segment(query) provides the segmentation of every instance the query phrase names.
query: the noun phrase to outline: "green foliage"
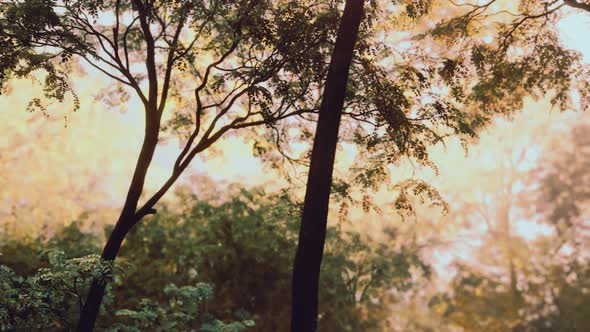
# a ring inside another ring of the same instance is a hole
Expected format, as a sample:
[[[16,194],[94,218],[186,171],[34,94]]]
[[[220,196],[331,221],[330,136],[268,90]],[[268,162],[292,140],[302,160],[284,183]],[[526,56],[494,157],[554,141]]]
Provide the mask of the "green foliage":
[[[239,190],[230,186],[227,197],[203,201],[188,193],[180,197],[183,204],[178,212],[163,209],[149,221],[151,227],[138,227],[132,230],[123,247],[118,262],[125,267],[125,273],[116,273],[111,292],[113,300],[103,305],[104,312],[97,325],[100,330],[125,331],[237,331],[245,329],[253,331],[288,331],[292,254],[296,247],[300,206],[285,195],[268,195],[260,190]],[[323,263],[320,290],[320,328],[329,331],[368,331],[386,329],[389,304],[398,301],[397,296],[413,286],[412,269],[429,276],[430,270],[410,247],[393,248],[387,244],[370,242],[358,233],[329,228]],[[85,294],[87,282],[99,268],[93,269],[94,256],[69,259],[63,253],[52,255],[50,260],[36,256],[52,248],[66,248],[78,254],[87,255],[86,249],[96,252],[94,236],[80,232],[78,223],[73,223],[48,240],[26,240],[17,247],[23,252],[32,251],[31,256],[9,259],[16,252],[16,241],[2,244],[2,264],[19,267],[22,274],[42,268],[34,275],[24,279],[13,272],[9,279],[30,280],[52,286],[42,291],[62,300],[56,312],[64,317],[59,325],[47,325],[56,329],[67,328],[66,321],[71,323],[78,309],[78,296],[68,290],[76,282],[79,294]],[[17,286],[13,283],[2,286],[9,291]],[[20,303],[26,304],[28,300],[23,298]]]
[[[517,326],[522,319],[519,315],[524,304],[520,293],[513,293],[507,285],[466,269],[461,268],[458,276],[452,282],[452,295],[447,294],[433,299],[430,304],[447,320],[454,325],[462,327],[466,331],[488,331],[493,332],[510,331]]]
[[[0,265],[0,290],[4,296],[0,300],[0,331],[67,331],[72,329],[81,308],[86,285],[93,281],[104,282],[112,278],[114,273],[121,274],[124,270],[110,262],[102,261],[98,255],[90,255],[78,258],[66,259],[63,252],[55,251],[48,253],[50,268],[40,268],[33,277],[21,277],[5,265]],[[213,288],[209,284],[199,283],[194,286],[177,287],[173,283],[163,288],[168,302],[165,306],[147,299],[140,300],[138,310],[124,309],[116,311],[115,315],[124,319],[117,319],[107,331],[143,331],[147,329],[157,331],[237,332],[253,326],[255,322],[248,320],[226,323],[216,319],[205,311],[200,311],[200,305],[213,297]],[[103,305],[107,307],[112,306],[109,288]]]
[[[80,228],[84,220],[78,220],[58,230],[52,238],[45,240],[42,236],[34,239],[28,238],[12,238],[0,240],[0,265],[10,266],[18,275],[31,276],[41,267],[49,267],[50,263],[46,252],[58,250],[62,252],[67,259],[85,256],[99,253],[98,242],[98,237],[91,234],[82,232]]]
[[[433,298],[430,305],[452,324],[461,327],[465,331],[513,331],[518,332],[571,331],[586,330],[590,324],[589,315],[590,295],[588,291],[590,284],[589,266],[587,261],[582,264],[575,262],[556,263],[523,274],[519,289],[510,290],[510,285],[497,279],[475,271],[465,266],[460,268],[459,274],[452,282],[452,292]]]
[[[116,311],[116,316],[123,317],[131,323],[117,323],[107,330],[112,331],[138,332],[147,330],[158,331],[189,331],[212,332],[238,332],[254,326],[254,322],[250,320],[226,323],[216,319],[209,314],[200,310],[203,303],[213,297],[213,288],[210,284],[198,283],[194,286],[188,286],[178,287],[171,283],[164,288],[164,292],[170,301],[164,306],[148,299],[142,299],[139,303],[139,308],[135,310],[124,309]]]
[[[590,325],[590,263],[586,260],[580,262],[575,259],[567,261],[549,263],[540,271],[535,272],[543,278],[529,277],[525,286],[528,305],[524,311],[524,318],[514,332],[522,332],[571,331],[586,330]]]
[[[182,215],[164,211],[155,216],[148,227],[133,229],[122,252],[122,259],[151,271],[149,278],[140,270],[128,272],[128,286],[115,288],[116,302],[132,307],[135,294],[149,294],[150,299],[165,300],[162,295],[154,292],[170,282],[177,284],[193,284],[198,281],[213,282],[216,287],[216,299],[207,306],[211,313],[223,319],[232,319],[245,313],[256,322],[256,331],[284,331],[288,330],[290,282],[293,254],[295,250],[299,218],[299,206],[284,196],[267,196],[261,191],[241,191],[220,203],[199,201],[193,196],[184,197],[186,205]],[[410,267],[429,270],[410,248],[394,249],[382,244],[366,244],[359,234],[329,228],[323,263],[320,296],[321,328],[327,330],[372,330],[385,323],[387,303],[394,300],[383,294],[386,289],[395,288],[402,290],[411,286]]]
[[[48,252],[49,267],[39,269],[32,277],[21,277],[8,267],[0,264],[0,291],[3,295],[0,301],[0,331],[33,331],[68,330],[76,320],[81,304],[83,294],[92,280],[103,282],[112,277],[113,269],[117,269],[113,264],[102,261],[98,255],[91,255],[78,258],[67,259],[63,252],[57,251]]]

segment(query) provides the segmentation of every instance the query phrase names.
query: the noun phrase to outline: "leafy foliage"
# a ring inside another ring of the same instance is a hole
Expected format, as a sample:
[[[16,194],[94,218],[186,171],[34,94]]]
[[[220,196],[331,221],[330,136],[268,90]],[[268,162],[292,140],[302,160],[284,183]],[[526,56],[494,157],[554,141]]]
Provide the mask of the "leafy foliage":
[[[2,3],[2,39],[13,47],[2,48],[4,82],[13,75],[25,76],[42,66],[49,75],[47,97],[61,100],[67,88],[66,79],[51,59],[62,56],[66,62],[74,58],[88,62],[124,88],[119,91],[138,95],[155,119],[151,126],[176,133],[186,139],[186,146],[176,160],[173,176],[149,202],[157,202],[193,158],[230,131],[264,125],[272,129],[254,134],[256,154],[273,163],[277,154],[295,163],[299,159],[290,155],[292,144],[309,138],[309,123],[304,115],[316,113],[339,14],[337,1],[155,1],[144,6],[139,0],[129,4],[118,1],[27,1]],[[520,1],[517,13],[508,18],[493,10],[496,0],[459,5],[437,1],[370,1],[363,22],[347,95],[346,116],[342,138],[361,147],[357,165],[352,170],[356,182],[368,187],[363,194],[381,184],[388,164],[398,165],[405,158],[422,166],[437,169],[428,156],[428,148],[452,136],[459,136],[465,143],[496,114],[508,113],[521,109],[524,97],[552,95],[553,102],[559,109],[586,108],[585,99],[577,104],[570,93],[576,90],[581,97],[588,94],[588,68],[580,63],[580,55],[561,46],[555,27],[565,4],[550,2]],[[411,38],[400,55],[397,45],[382,38],[394,32],[408,33]],[[176,106],[170,121],[160,128],[161,115],[170,99]],[[139,87],[145,79],[151,82],[151,95]],[[491,25],[492,42],[486,41],[485,30]],[[116,22],[105,23],[104,16],[112,15]],[[297,128],[298,138],[288,134],[291,128]],[[42,101],[36,98],[31,105],[42,107]],[[452,15],[440,15],[441,8]],[[26,59],[40,57],[35,63]]]
[[[3,295],[0,307],[0,330],[5,331],[24,330],[31,331],[66,330],[70,328],[82,303],[82,297],[85,291],[85,287],[93,280],[103,281],[112,277],[114,265],[110,262],[102,261],[98,255],[91,255],[78,258],[67,259],[61,251],[53,251],[48,253],[50,267],[39,269],[32,277],[21,277],[5,265],[0,265],[0,287]]]
[[[217,290],[215,303],[211,303],[208,308],[218,317],[229,319],[241,312],[248,312],[256,323],[255,329],[261,331],[271,330],[280,331],[287,330],[289,318],[288,305],[292,262],[296,242],[299,207],[286,196],[267,196],[261,191],[250,192],[241,190],[222,203],[198,201],[194,196],[184,197],[187,205],[181,218],[174,214],[162,213],[155,217],[149,228],[136,228],[130,235],[122,254],[124,259],[153,271],[153,277],[147,279],[142,271],[130,272],[128,277],[135,292],[149,294],[151,298],[159,298],[152,290],[161,288],[164,281],[178,284],[190,284],[200,280],[214,282]],[[328,330],[352,330],[376,328],[382,323],[385,303],[395,300],[383,295],[382,290],[393,288],[401,290],[411,286],[410,268],[414,266],[427,272],[428,268],[410,248],[395,250],[384,244],[366,244],[359,234],[330,228],[328,234],[320,288],[320,310],[322,317],[319,327]],[[117,303],[123,303],[133,296],[123,295]]]
[[[491,1],[464,1],[459,3],[444,1],[395,1],[393,6],[388,3],[376,1],[367,17],[352,73],[345,113],[349,116],[343,125],[342,140],[360,146],[356,164],[350,169],[349,181],[353,181],[367,189],[357,189],[364,195],[367,191],[386,186],[390,190],[395,190],[395,183],[390,183],[388,167],[406,162],[415,167],[431,168],[436,175],[439,170],[429,157],[430,148],[438,143],[444,145],[447,138],[457,136],[465,147],[477,137],[477,133],[498,114],[510,114],[523,108],[525,97],[541,98],[548,97],[557,110],[587,110],[588,104],[585,98],[590,92],[587,80],[590,71],[578,52],[566,48],[559,39],[556,23],[562,17],[565,4],[547,1],[520,1],[512,5]],[[410,37],[397,43],[393,29]],[[499,9],[503,6],[514,7],[511,15]],[[401,195],[395,200],[404,201],[404,191],[398,191]]]
[[[446,321],[467,331],[570,331],[585,330],[590,324],[588,313],[590,276],[588,272],[590,265],[587,254],[589,233],[585,222],[588,199],[586,192],[588,181],[585,170],[588,142],[586,138],[587,124],[579,123],[570,133],[570,142],[563,137],[549,145],[541,155],[539,166],[528,173],[529,178],[521,182],[522,190],[518,195],[513,189],[514,179],[507,181],[509,188],[503,189],[507,205],[501,205],[499,197],[487,202],[496,206],[479,206],[479,213],[484,215],[486,226],[486,238],[478,252],[478,266],[463,264],[456,266],[457,272],[451,283],[451,290],[432,299],[430,306],[442,315]],[[510,213],[511,205],[513,211],[519,209],[531,212],[527,217],[538,224],[547,226],[548,231],[537,236],[532,240],[527,240],[511,231],[516,218]],[[515,178],[522,177],[515,168],[510,170]],[[485,217],[486,211],[496,212]]]
[[[238,331],[242,329],[257,331],[284,331],[288,329],[288,306],[293,252],[296,242],[299,205],[284,195],[268,195],[259,190],[246,191],[230,187],[227,198],[200,200],[192,194],[182,194],[180,212],[164,210],[150,220],[151,227],[138,227],[131,232],[118,261],[125,267],[125,272],[116,274],[111,293],[114,301],[103,306],[103,319],[98,322],[99,328],[120,331],[158,330],[167,331]],[[413,286],[413,269],[429,276],[430,270],[411,247],[393,248],[387,244],[370,242],[358,233],[329,228],[321,281],[320,328],[328,330],[378,330],[386,328],[389,303],[397,301],[398,297]],[[22,274],[29,274],[40,266],[54,266],[60,270],[39,270],[52,284],[51,290],[68,304],[67,311],[62,301],[56,312],[63,316],[62,329],[79,309],[77,295],[65,291],[76,280],[78,287],[83,285],[81,275],[90,278],[92,273],[88,268],[95,256],[69,260],[61,253],[61,259],[47,262],[35,255],[51,248],[76,248],[76,244],[89,247],[97,242],[97,237],[79,231],[79,224],[73,223],[48,241],[35,240],[20,244],[19,250],[31,252],[29,257],[12,257],[14,242],[2,244],[1,264],[18,267]],[[9,280],[42,280],[34,276],[21,277],[12,272]],[[8,292],[16,290],[13,282],[4,286]],[[38,294],[47,294],[51,289],[40,289]],[[86,291],[83,286],[77,291],[81,294]],[[21,300],[22,306],[28,303],[27,298]],[[47,325],[59,329],[61,325]]]
[[[208,313],[202,313],[200,309],[202,303],[212,298],[213,294],[213,286],[203,283],[198,283],[194,286],[188,286],[178,287],[173,284],[169,284],[164,288],[164,292],[170,299],[166,306],[162,306],[156,302],[146,299],[142,299],[139,303],[139,309],[135,310],[123,309],[116,312],[117,316],[124,317],[133,323],[129,324],[116,323],[113,327],[109,328],[108,331],[122,331],[135,332],[144,331],[148,329],[156,331],[183,331],[220,332],[238,332],[250,327],[254,326],[254,322],[250,320],[245,320],[237,322],[225,323],[216,319]],[[198,326],[195,331],[194,326]]]

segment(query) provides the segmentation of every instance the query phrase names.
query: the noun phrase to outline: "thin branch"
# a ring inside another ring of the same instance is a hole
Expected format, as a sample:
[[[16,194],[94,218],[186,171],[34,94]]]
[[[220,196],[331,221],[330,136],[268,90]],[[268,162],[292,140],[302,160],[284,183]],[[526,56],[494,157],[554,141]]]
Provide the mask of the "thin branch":
[[[500,52],[504,53],[507,49],[509,45],[509,41],[512,37],[514,32],[525,22],[528,20],[532,20],[540,18],[547,17],[551,14],[563,7],[566,4],[562,4],[550,10],[546,10],[543,13],[535,15],[526,15],[520,20],[512,24],[512,28],[507,32],[502,41],[499,48]]]
[[[97,69],[109,77],[119,82],[129,86],[133,86],[130,82],[123,80],[123,79],[113,75],[103,68],[97,65],[94,61],[90,60],[87,56],[80,53],[75,53],[77,54],[93,67]]]
[[[146,108],[146,123],[152,119],[152,116],[159,120],[159,116],[156,114],[152,114],[149,112],[157,112],[158,84],[158,79],[155,60],[155,48],[154,50],[155,42],[150,29],[150,23],[147,21],[150,16],[150,4],[148,4],[146,8],[141,0],[133,0],[134,3],[139,13],[140,24],[147,47],[147,52],[145,64],[148,76],[149,85],[148,92],[148,102],[149,108]]]
[[[169,90],[170,80],[174,62],[174,55],[176,51],[178,44],[179,37],[185,22],[186,15],[182,15],[175,32],[168,55],[164,80],[161,95],[160,104],[158,108],[158,111],[161,115],[165,106]]]
[[[129,69],[129,57],[127,43],[127,38],[128,34],[132,27],[135,23],[138,20],[139,16],[135,17],[134,17],[130,24],[126,27],[125,31],[123,34],[122,42],[124,50],[125,62],[125,67],[128,71]]]

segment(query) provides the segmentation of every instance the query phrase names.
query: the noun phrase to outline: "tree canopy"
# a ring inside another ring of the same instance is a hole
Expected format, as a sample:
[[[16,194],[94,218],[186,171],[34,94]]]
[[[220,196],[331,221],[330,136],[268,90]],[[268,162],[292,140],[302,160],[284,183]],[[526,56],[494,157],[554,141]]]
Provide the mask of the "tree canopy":
[[[290,146],[308,142],[318,109],[343,3],[335,1],[277,1],[251,0],[229,1],[76,1],[24,0],[0,2],[0,87],[5,94],[12,79],[27,78],[42,81],[44,96],[34,96],[27,109],[48,114],[47,102],[70,100],[74,111],[84,107],[73,88],[71,71],[76,68],[105,75],[114,83],[106,93],[119,96],[121,100],[139,99],[145,117],[143,142],[120,215],[103,248],[101,259],[114,261],[127,234],[146,216],[156,213],[155,207],[197,155],[208,149],[221,138],[238,130],[252,140],[257,154],[270,161],[277,155],[284,161],[297,162],[298,157],[289,156]],[[550,97],[552,105],[559,109],[588,110],[588,66],[582,63],[580,54],[561,45],[555,24],[568,9],[586,12],[589,6],[583,1],[521,1],[516,4],[494,0],[484,2],[424,1],[369,1],[362,22],[345,96],[342,141],[358,146],[357,162],[343,181],[336,181],[333,191],[346,212],[346,204],[359,203],[366,211],[374,207],[371,193],[385,185],[399,194],[393,203],[394,208],[408,214],[415,214],[414,196],[426,197],[434,205],[448,208],[439,192],[421,179],[390,179],[389,167],[407,161],[438,171],[428,152],[431,147],[457,135],[466,145],[497,114],[511,114],[522,108],[525,97]],[[145,179],[162,134],[167,131],[183,137],[183,148],[177,156],[168,178],[154,193],[144,193]],[[94,279],[82,312],[82,330],[92,329],[107,284],[103,280]],[[352,194],[356,189],[362,194],[360,199]],[[308,155],[297,156],[305,163]]]

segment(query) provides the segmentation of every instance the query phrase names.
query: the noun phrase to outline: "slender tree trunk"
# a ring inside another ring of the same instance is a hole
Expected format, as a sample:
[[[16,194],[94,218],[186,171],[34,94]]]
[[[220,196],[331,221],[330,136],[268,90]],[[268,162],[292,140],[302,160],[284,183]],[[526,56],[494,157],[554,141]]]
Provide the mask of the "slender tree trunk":
[[[142,219],[145,215],[141,215],[136,212],[139,199],[142,192],[147,172],[157,145],[159,129],[159,118],[153,118],[148,116],[144,140],[131,183],[128,192],[124,206],[112,232],[111,233],[103,250],[101,256],[102,260],[114,261],[125,237],[134,225]],[[107,280],[98,280],[94,279],[92,283],[90,289],[83,306],[77,328],[77,332],[90,332],[94,330],[94,326],[99,313],[100,307],[105,291],[107,284]],[[152,210],[147,213],[153,213]]]
[[[339,28],[323,95],[312,152],[298,244],[294,265],[292,284],[292,305],[291,332],[315,332],[317,328],[319,277],[326,233],[328,209],[335,155],[338,139],[338,133],[343,107],[348,76],[363,10],[364,0],[347,0]]]
[[[132,227],[147,214],[156,213],[153,209],[149,208],[145,210],[137,211],[138,202],[144,187],[145,179],[157,145],[160,128],[161,117],[165,102],[165,98],[160,100],[160,108],[158,104],[158,80],[155,51],[155,40],[150,29],[150,14],[153,8],[151,2],[145,3],[140,0],[132,0],[133,6],[137,12],[146,47],[146,57],[145,61],[148,80],[148,98],[144,100],[145,114],[145,128],[143,144],[139,155],[123,209],[109,237],[101,255],[102,260],[114,261],[125,237]],[[85,302],[81,311],[77,328],[77,332],[92,332],[98,315],[108,280],[95,280],[92,283]],[[168,93],[168,87],[162,89],[163,97]]]

